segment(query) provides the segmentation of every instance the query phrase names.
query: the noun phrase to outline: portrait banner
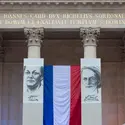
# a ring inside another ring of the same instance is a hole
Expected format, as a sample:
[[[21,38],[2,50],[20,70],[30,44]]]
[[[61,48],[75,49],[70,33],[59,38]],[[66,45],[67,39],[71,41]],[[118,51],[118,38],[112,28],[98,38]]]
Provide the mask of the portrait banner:
[[[24,59],[24,71],[23,84],[24,82],[23,87],[23,102],[26,103],[39,103],[43,102],[43,70],[44,72],[43,67],[44,69],[43,63],[43,59]]]
[[[81,59],[81,74],[82,90],[82,102],[85,103],[101,103],[101,74],[100,59]]]
[[[82,125],[90,125],[94,124],[98,125],[102,125],[102,110],[101,105],[102,101],[101,88],[101,60],[97,58],[83,58],[85,59],[81,59],[81,95],[82,111]]]
[[[39,125],[43,125],[43,84],[44,66],[44,59],[38,58],[26,58],[25,60],[24,58],[23,72],[24,70],[23,81],[23,124],[21,125],[35,125],[35,124]]]

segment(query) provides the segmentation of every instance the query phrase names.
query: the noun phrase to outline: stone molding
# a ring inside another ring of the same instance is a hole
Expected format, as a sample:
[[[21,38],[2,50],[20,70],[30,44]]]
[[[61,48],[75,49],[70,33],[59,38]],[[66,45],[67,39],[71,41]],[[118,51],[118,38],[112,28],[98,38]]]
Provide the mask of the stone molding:
[[[36,1],[30,0],[26,0],[28,1],[22,0],[4,0],[0,1],[0,10],[1,12],[6,11],[10,10],[9,11],[9,12],[14,10],[19,10],[19,13],[21,8],[21,11],[27,11],[25,10],[29,11],[34,10],[32,11],[39,10],[43,10],[47,9],[51,10],[56,9],[65,9],[63,10],[68,9],[68,10],[75,9],[80,9],[80,10],[82,9],[87,10],[85,9],[89,10],[93,9],[94,10],[104,10],[109,11],[115,9],[119,10],[121,11],[122,9],[124,13],[125,7],[125,0],[102,0],[104,1],[97,0],[91,1],[93,0],[67,0],[69,1],[65,0],[35,0]]]
[[[100,32],[100,28],[99,27],[95,28],[88,27],[90,28],[80,28],[80,37],[82,40],[83,46],[96,46],[98,41],[99,41]]]
[[[43,43],[44,33],[44,28],[26,28],[25,26],[24,31],[24,33],[27,39],[26,41],[28,44],[28,46],[41,46],[41,43]]]
[[[85,6],[88,5],[97,6],[95,7],[99,6],[99,4],[103,6],[105,5],[112,6],[113,6],[117,4],[117,6],[123,5],[125,4],[125,0],[100,0],[102,1],[98,0],[93,0],[95,1],[91,0],[34,0],[36,1],[30,0],[25,0],[27,1],[23,0],[1,0],[0,3],[0,5],[4,6],[5,5],[16,6],[21,5],[25,6],[23,5],[31,5],[29,6],[34,5],[41,5],[43,6],[48,5],[46,6],[50,5],[48,6],[55,5],[65,5],[63,6],[70,5],[74,6],[73,5],[75,6],[77,5],[81,5]]]
[[[104,4],[108,3],[112,5],[112,4],[117,3],[121,4],[125,3],[125,0],[100,0],[102,1],[98,0],[93,0],[95,1],[91,0],[53,0],[55,1],[51,0],[34,0],[36,1],[30,0],[1,0],[0,3],[3,4],[3,5],[8,3],[12,5],[15,4],[26,4],[26,3],[31,5],[32,4],[37,3],[35,4],[40,4],[44,3],[49,4],[53,3],[56,4],[62,3],[67,4],[71,3],[75,4],[80,3],[85,4],[89,3],[94,4],[99,3]]]

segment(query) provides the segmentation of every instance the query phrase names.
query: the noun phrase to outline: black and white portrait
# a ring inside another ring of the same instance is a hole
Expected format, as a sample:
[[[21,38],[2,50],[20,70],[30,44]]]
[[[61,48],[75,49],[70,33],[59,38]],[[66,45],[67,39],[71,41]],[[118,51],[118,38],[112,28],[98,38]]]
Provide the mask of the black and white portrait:
[[[25,98],[27,98],[28,101],[37,101],[41,100],[41,96],[40,98],[41,93],[41,89],[43,89],[43,66],[24,66],[24,84]]]
[[[82,84],[84,85],[82,85],[84,93],[83,100],[85,102],[100,102],[101,100],[100,101],[101,97],[100,99],[101,93],[101,74],[99,68],[101,67],[95,66],[84,66],[82,69]]]

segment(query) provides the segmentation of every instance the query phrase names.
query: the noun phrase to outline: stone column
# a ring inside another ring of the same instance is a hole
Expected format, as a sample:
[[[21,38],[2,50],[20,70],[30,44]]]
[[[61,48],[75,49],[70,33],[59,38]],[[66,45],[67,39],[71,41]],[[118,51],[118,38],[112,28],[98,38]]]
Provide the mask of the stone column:
[[[41,46],[42,41],[43,43],[44,29],[42,28],[24,28],[24,32],[27,39],[28,47],[28,58],[25,58],[24,61],[24,65],[23,63],[24,68],[23,85],[23,108],[22,125],[43,125],[43,88],[43,74],[44,60],[45,59],[41,58],[41,50],[40,52]]]
[[[84,50],[84,60],[82,57],[81,62],[81,98],[82,102],[81,103],[82,125],[102,125],[102,103],[101,86],[101,66],[101,62],[99,58],[97,58],[97,53],[96,55],[97,47],[97,43],[99,38],[100,32],[100,28],[81,28],[80,31],[80,35],[82,39]]]
[[[24,32],[27,39],[28,47],[28,58],[40,58],[41,54],[40,53],[41,43],[44,41],[42,40],[44,37],[44,29],[42,28],[24,28]]]
[[[80,31],[80,36],[82,39],[84,50],[84,58],[96,58],[97,54],[96,55],[97,48],[96,48],[98,40],[100,33],[100,28],[81,28]]]

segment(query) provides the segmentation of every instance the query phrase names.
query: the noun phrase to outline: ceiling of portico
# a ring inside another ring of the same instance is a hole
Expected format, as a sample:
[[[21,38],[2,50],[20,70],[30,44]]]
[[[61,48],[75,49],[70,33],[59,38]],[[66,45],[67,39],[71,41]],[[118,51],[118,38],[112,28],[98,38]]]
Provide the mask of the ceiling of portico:
[[[57,64],[53,61],[58,60],[57,63],[58,65],[59,61],[61,63],[63,62],[64,64],[63,60],[66,60],[66,64],[70,63],[73,64],[78,64],[79,62],[79,58],[83,58],[83,54],[84,52],[81,41],[79,29],[45,29],[44,42],[41,50],[42,56],[42,57],[46,58],[46,63],[49,64]],[[98,57],[102,58],[102,61],[107,62],[116,62],[123,61],[124,59],[124,45],[123,38],[125,29],[101,29],[101,32],[99,40],[97,49],[97,53]],[[9,30],[5,29],[1,29],[0,31],[3,37],[4,46],[6,51],[6,55],[5,60],[7,62],[11,62],[15,61],[18,62],[22,62],[23,58],[27,56],[27,46],[26,39],[23,32],[23,29],[11,29]],[[12,60],[15,59],[16,57],[16,60]]]

